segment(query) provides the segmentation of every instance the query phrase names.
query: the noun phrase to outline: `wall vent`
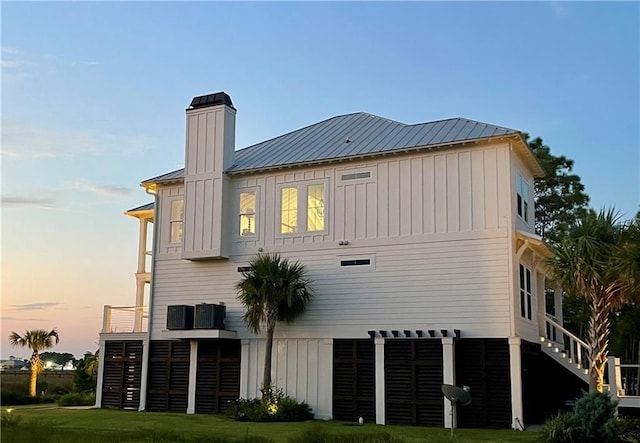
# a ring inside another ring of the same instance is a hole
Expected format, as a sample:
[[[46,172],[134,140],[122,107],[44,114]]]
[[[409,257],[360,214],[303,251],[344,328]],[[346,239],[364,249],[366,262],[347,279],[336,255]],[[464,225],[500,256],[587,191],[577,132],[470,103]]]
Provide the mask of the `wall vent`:
[[[171,305],[167,307],[167,329],[172,330],[188,330],[193,328],[194,309],[193,306],[185,305]]]
[[[342,267],[355,266],[367,266],[371,265],[371,259],[350,259],[348,260],[341,260],[340,262],[340,266]]]

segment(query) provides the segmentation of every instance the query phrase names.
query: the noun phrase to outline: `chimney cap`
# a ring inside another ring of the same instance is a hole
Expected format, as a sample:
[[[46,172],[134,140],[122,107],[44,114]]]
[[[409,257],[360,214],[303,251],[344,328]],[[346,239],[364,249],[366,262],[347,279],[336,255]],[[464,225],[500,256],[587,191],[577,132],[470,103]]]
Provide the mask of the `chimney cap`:
[[[230,107],[234,109],[230,96],[224,92],[218,92],[216,93],[199,96],[194,97],[191,102],[188,109],[193,109],[202,108],[221,105],[225,105]]]

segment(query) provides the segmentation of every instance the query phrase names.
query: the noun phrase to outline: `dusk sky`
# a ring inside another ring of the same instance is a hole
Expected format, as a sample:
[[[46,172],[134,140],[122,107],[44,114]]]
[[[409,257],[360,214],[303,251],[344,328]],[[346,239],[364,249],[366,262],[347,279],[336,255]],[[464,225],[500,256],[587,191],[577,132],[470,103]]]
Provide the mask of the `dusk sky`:
[[[28,351],[10,348],[7,338],[11,331],[58,327],[61,341],[53,350],[80,355],[97,349],[104,305],[134,305],[138,223],[122,212],[152,200],[139,185],[141,180],[181,167],[184,161],[185,109],[193,96],[220,91],[228,92],[237,108],[236,147],[241,148],[337,115],[363,111],[409,124],[461,116],[542,136],[554,154],[572,158],[595,208],[614,205],[626,220],[636,213],[640,200],[640,2],[553,2],[263,3],[150,3],[31,3],[1,2],[2,90],[1,144],[2,248],[1,357],[30,355]]]

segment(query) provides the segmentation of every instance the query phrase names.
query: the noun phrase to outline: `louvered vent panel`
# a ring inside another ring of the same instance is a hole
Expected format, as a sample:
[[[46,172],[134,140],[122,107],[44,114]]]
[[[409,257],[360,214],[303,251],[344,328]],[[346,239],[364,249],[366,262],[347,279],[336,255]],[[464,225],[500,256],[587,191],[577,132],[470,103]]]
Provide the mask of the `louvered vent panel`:
[[[186,412],[188,395],[190,344],[186,341],[152,341],[150,345],[149,386],[147,397],[147,410],[154,411]]]
[[[201,340],[198,344],[198,360],[196,402],[196,412],[203,413],[218,413],[226,411],[230,404],[239,397],[240,383],[240,341],[212,340]]]
[[[335,339],[333,343],[333,416],[335,420],[355,421],[362,416],[366,422],[375,422],[375,347],[373,341],[369,339]]]
[[[511,403],[509,346],[506,339],[460,339],[455,342],[456,368],[456,381],[459,386],[466,385],[471,388],[472,401],[470,405],[458,408],[458,426],[468,428],[479,428],[486,427],[507,428],[511,427]]]
[[[142,360],[142,341],[106,341],[105,346],[105,353],[102,392],[102,403],[100,407],[137,410],[139,408]]]
[[[390,424],[402,424],[444,426],[444,406],[440,389],[443,380],[442,367],[442,345],[439,339],[402,339],[400,340],[386,340],[385,345],[385,381],[386,403],[386,421]]]

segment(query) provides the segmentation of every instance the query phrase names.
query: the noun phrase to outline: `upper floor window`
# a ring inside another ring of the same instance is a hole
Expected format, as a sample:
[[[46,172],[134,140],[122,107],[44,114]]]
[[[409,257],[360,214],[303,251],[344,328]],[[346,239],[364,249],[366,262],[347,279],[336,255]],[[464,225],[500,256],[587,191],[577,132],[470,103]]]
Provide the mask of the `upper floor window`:
[[[256,233],[256,194],[254,190],[250,192],[241,192],[239,196],[239,236],[254,236]]]
[[[170,243],[177,243],[182,241],[183,231],[183,223],[184,201],[181,199],[177,200],[171,200],[170,221]]]
[[[531,320],[532,316],[532,295],[531,272],[530,270],[521,264],[519,266],[520,309],[521,317]]]
[[[311,232],[316,231],[323,231],[325,224],[325,193],[324,184],[316,184],[308,185],[307,190],[307,231]]]
[[[516,184],[517,200],[517,212],[520,217],[522,217],[525,222],[528,222],[529,204],[529,186],[527,181],[519,174],[517,174]]]
[[[307,232],[320,232],[325,230],[326,226],[325,222],[326,214],[326,183],[314,183],[304,186],[300,185],[292,186],[285,186],[280,189],[280,234],[290,234],[299,232],[300,226]]]

